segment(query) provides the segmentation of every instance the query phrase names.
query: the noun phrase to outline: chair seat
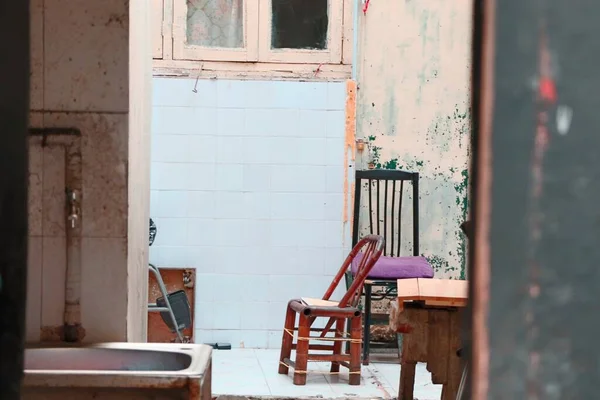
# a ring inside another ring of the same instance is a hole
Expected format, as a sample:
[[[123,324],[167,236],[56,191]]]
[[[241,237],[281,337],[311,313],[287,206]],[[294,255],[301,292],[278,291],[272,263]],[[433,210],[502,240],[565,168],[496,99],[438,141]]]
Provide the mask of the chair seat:
[[[395,257],[381,256],[368,275],[368,278],[375,279],[399,279],[422,278],[433,278],[434,274],[434,270],[425,257],[417,256]],[[363,254],[359,253],[354,259],[351,265],[351,273],[355,275]]]
[[[319,307],[337,307],[339,303],[339,302],[335,301],[325,300],[313,298],[302,297],[301,300],[304,304],[308,306]]]

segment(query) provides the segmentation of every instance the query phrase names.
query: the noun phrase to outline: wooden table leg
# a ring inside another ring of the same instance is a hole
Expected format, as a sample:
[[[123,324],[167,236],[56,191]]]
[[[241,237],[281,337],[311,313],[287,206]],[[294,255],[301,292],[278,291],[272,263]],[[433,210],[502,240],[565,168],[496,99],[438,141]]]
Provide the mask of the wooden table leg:
[[[460,340],[461,320],[461,312],[456,312],[454,313],[450,313],[450,323],[448,335],[449,339],[449,345],[448,364],[446,385],[444,383],[441,400],[455,400],[457,395],[464,367],[464,363],[456,353],[461,344]]]
[[[413,394],[415,377],[416,363],[412,362],[403,362],[401,365],[401,372],[399,390],[398,400],[414,400]]]

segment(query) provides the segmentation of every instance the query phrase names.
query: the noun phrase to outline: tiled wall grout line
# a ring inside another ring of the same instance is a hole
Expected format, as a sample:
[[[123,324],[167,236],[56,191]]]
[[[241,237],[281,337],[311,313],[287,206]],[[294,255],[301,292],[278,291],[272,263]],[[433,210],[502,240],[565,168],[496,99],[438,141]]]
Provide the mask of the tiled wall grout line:
[[[256,81],[198,81],[197,94],[191,92],[195,80],[155,78],[152,134],[151,215],[157,225],[158,233],[150,254],[152,262],[162,266],[196,268],[196,336],[200,342],[215,341],[230,342],[235,348],[243,342],[245,347],[279,347],[286,301],[292,296],[321,296],[344,257],[342,231],[345,82],[328,83]],[[253,319],[245,317],[249,310],[256,310]]]

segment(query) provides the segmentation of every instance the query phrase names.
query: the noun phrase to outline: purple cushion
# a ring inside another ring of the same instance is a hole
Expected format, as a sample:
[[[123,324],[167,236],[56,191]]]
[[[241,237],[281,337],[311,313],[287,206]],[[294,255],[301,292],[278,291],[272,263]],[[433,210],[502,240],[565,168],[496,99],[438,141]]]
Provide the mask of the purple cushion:
[[[372,269],[367,277],[374,279],[398,279],[421,278],[433,278],[434,274],[433,269],[425,257],[418,256],[398,257],[381,256]],[[358,253],[352,262],[351,267],[352,274],[356,275],[359,264],[363,257],[363,253]]]

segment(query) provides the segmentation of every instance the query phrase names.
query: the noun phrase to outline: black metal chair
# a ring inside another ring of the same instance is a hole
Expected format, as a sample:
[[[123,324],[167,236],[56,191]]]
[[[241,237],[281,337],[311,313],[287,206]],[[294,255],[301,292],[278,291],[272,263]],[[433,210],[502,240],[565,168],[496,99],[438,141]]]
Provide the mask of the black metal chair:
[[[397,280],[405,278],[433,278],[433,269],[424,257],[420,257],[419,248],[419,173],[396,170],[369,170],[356,172],[352,241],[353,247],[359,240],[362,228],[364,234],[375,234],[383,236],[386,244],[383,255],[368,276],[364,286],[364,305],[363,364],[368,366],[370,349],[370,329],[372,325],[388,323],[388,315],[373,315],[371,309],[372,301],[397,297]],[[412,255],[401,256],[402,250],[406,251],[407,241],[403,239],[403,223],[402,216],[405,181],[412,185]],[[354,270],[350,269],[346,274],[346,284],[351,285]],[[382,293],[373,294],[373,287],[382,287]]]

